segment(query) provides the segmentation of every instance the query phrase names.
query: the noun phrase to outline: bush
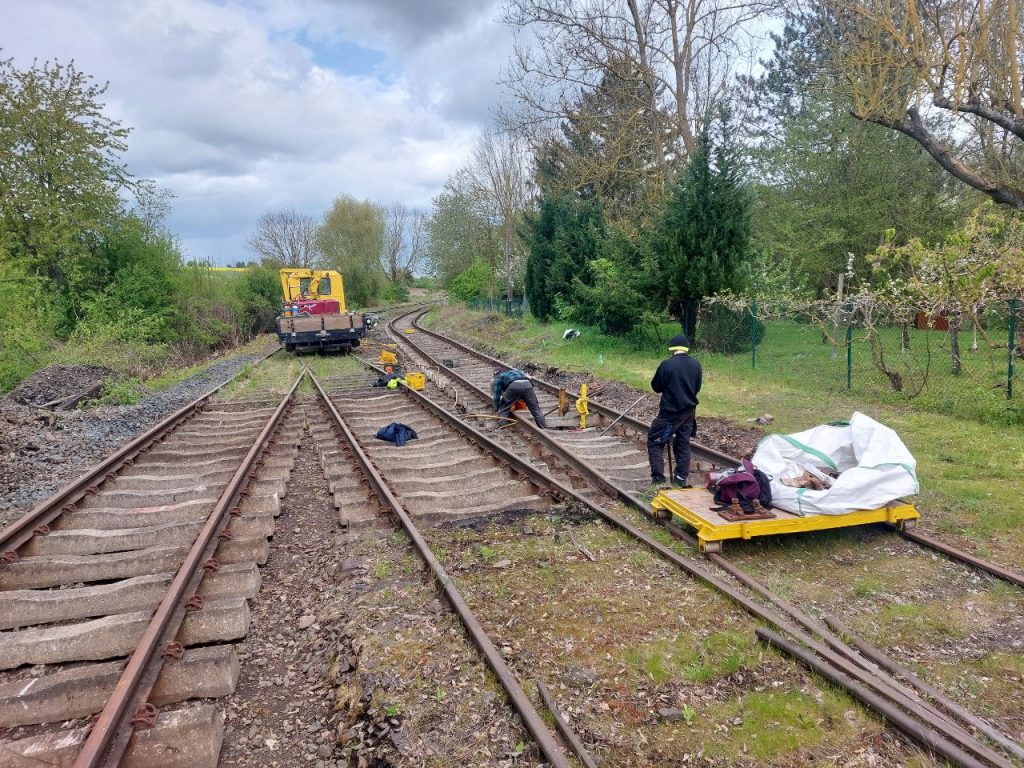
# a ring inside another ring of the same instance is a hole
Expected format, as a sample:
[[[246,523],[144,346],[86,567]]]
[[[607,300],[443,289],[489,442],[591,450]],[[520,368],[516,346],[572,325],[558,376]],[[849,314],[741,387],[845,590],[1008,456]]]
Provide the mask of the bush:
[[[481,259],[476,259],[467,269],[453,278],[448,290],[451,297],[459,301],[465,302],[470,300],[487,296],[491,293],[494,285],[495,275],[492,267]]]
[[[702,349],[712,352],[734,354],[751,350],[751,327],[752,317],[748,311],[737,311],[718,303],[701,307],[696,337]],[[754,320],[754,344],[760,344],[764,337],[766,326],[759,320]]]
[[[407,302],[410,296],[409,287],[402,282],[387,280],[381,294],[381,302],[400,303]]]

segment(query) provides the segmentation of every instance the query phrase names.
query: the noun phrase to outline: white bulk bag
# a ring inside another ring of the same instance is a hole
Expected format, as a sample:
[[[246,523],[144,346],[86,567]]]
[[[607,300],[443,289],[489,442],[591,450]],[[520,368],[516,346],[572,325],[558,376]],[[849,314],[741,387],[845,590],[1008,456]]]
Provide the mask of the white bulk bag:
[[[754,465],[771,477],[772,506],[800,515],[824,514],[839,515],[856,511],[880,508],[901,497],[919,493],[915,459],[894,431],[860,412],[854,412],[848,425],[833,426],[825,425],[790,435],[769,435],[761,441],[752,458]],[[782,478],[795,478],[806,472],[831,482],[831,487],[821,490],[792,487],[781,482]],[[837,471],[840,475],[833,480],[826,475]]]

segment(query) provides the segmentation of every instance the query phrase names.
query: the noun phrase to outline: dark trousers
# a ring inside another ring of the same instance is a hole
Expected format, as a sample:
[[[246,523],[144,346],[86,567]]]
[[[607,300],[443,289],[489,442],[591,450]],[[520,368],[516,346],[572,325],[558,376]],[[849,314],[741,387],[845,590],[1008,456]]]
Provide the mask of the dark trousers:
[[[508,418],[513,404],[520,400],[524,400],[537,425],[542,429],[546,429],[546,421],[531,383],[524,379],[511,382],[502,395],[499,406],[498,412],[500,416]]]
[[[672,481],[684,485],[689,484],[688,478],[691,458],[690,439],[695,431],[695,412],[691,411],[677,417],[663,418],[660,414],[651,423],[647,438],[648,457],[651,469],[652,481],[656,483],[665,482],[664,465],[664,447],[671,441],[675,464]]]

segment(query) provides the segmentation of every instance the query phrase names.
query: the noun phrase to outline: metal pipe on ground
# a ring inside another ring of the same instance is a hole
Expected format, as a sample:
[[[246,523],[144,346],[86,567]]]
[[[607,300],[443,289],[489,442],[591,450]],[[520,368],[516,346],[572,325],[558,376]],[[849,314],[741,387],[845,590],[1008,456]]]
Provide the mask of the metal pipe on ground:
[[[421,557],[430,569],[442,590],[490,667],[505,689],[528,730],[536,741],[546,759],[556,768],[569,768],[569,761],[563,750],[556,742],[539,714],[464,599],[450,576],[438,560],[402,505],[370,461],[327,393],[314,375],[309,371],[310,378],[324,402],[336,425],[352,449],[353,454],[380,497],[391,509],[409,536]],[[404,390],[417,395],[413,390]]]
[[[576,734],[564,719],[548,690],[539,678],[534,678],[534,682],[543,701],[554,718],[559,731],[570,744],[574,752],[586,768],[597,768],[597,764],[589,753]]]
[[[975,715],[948,697],[940,690],[920,679],[911,671],[898,664],[892,659],[856,635],[854,631],[836,617],[827,615],[822,618],[828,626],[848,639],[865,657],[894,674],[906,680],[922,693],[970,726],[975,728],[991,740],[1018,757],[1024,758],[1024,747],[983,719]]]
[[[772,646],[802,663],[807,667],[831,682],[842,687],[853,696],[927,748],[956,764],[965,768],[986,768],[987,764],[964,752],[927,725],[919,721],[891,704],[797,645],[776,633],[764,628],[756,628],[756,635],[764,643]]]

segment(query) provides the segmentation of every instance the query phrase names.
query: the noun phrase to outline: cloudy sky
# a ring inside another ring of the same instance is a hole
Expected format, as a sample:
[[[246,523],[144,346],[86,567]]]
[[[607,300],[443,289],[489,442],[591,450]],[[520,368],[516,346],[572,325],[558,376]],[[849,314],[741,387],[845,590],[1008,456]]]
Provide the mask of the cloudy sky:
[[[74,60],[82,71],[108,83],[107,112],[133,128],[127,162],[135,175],[153,179],[176,194],[170,226],[180,237],[188,257],[227,263],[251,257],[243,244],[260,214],[289,207],[318,217],[340,193],[426,209],[449,173],[462,163],[500,96],[496,81],[511,49],[511,32],[499,22],[499,4],[491,0],[41,0],[1,0],[0,56],[13,58],[22,69],[36,59]]]

